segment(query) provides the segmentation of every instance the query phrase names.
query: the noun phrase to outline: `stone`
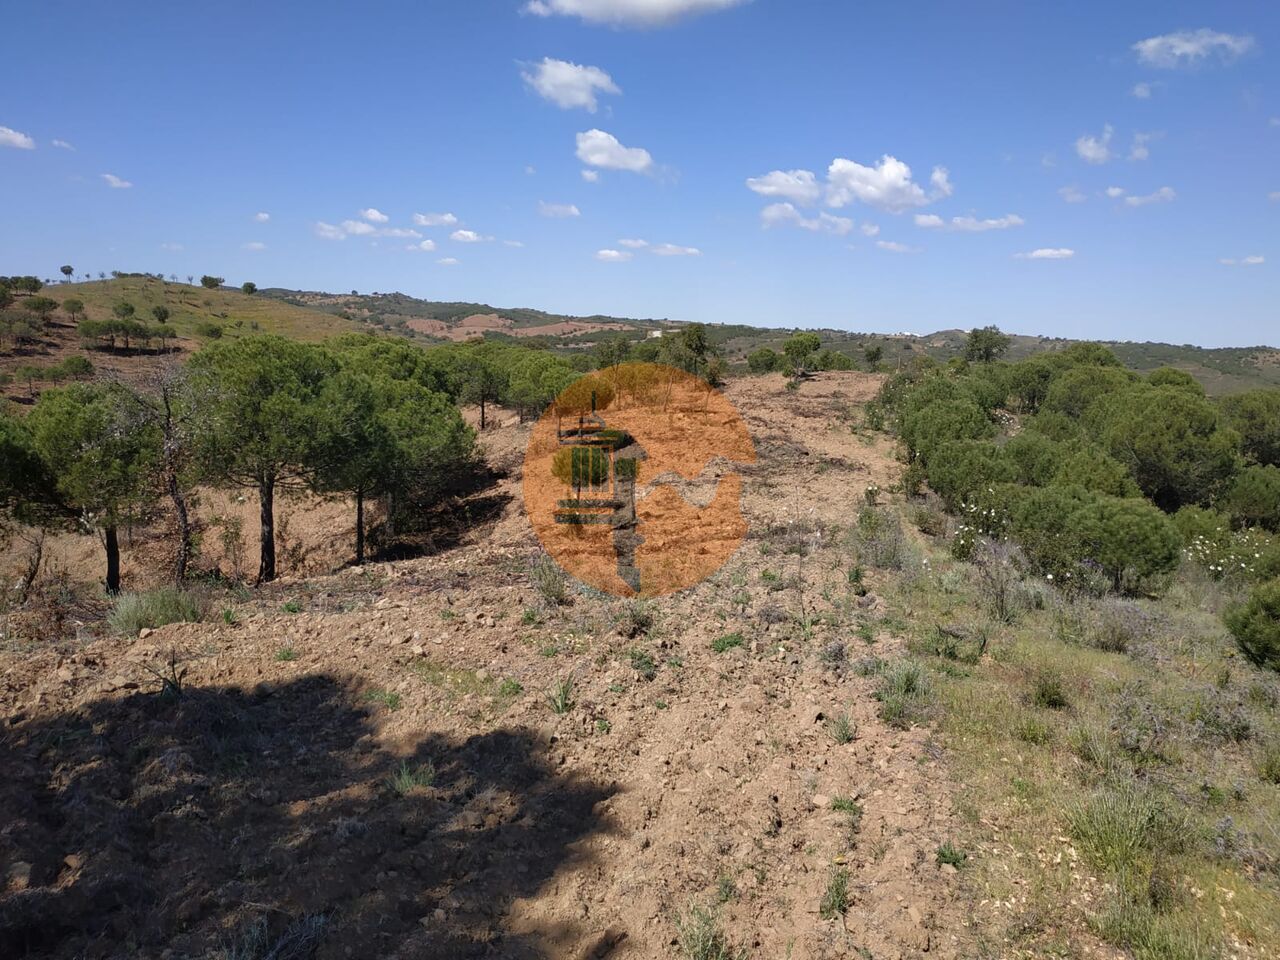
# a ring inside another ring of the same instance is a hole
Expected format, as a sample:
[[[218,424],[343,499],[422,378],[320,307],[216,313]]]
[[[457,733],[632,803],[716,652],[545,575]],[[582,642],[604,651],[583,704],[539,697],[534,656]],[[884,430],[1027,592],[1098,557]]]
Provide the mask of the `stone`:
[[[816,794],[812,796],[811,801],[815,807],[822,808],[826,808],[831,803],[830,798],[822,794]]]
[[[24,861],[17,861],[12,864],[7,873],[7,878],[10,885],[17,890],[26,890],[30,884],[32,864]]]

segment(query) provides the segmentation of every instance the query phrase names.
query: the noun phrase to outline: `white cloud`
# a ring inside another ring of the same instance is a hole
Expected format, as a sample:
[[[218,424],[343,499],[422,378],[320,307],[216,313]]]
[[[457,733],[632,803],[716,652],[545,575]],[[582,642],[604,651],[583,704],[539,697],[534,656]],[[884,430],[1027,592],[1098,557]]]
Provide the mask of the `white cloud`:
[[[1074,258],[1075,250],[1068,248],[1039,248],[1029,252],[1014,254],[1015,258],[1034,260],[1060,260]]]
[[[514,248],[522,248],[526,245],[522,241],[516,240],[504,240],[503,243],[506,246]]]
[[[945,168],[936,167],[930,178],[936,192],[931,196],[926,194],[923,188],[913,181],[910,167],[887,153],[876,167],[868,167],[844,158],[834,159],[828,169],[827,204],[839,208],[857,200],[891,213],[900,213],[913,207],[923,206],[936,199],[950,195],[952,188]]]
[[[600,249],[594,255],[595,259],[605,262],[624,262],[632,259],[633,255],[630,251],[621,251],[614,249]]]
[[[640,249],[649,246],[648,242],[642,239],[631,239],[625,238],[619,240],[618,243],[622,246],[632,249]]]
[[[1137,132],[1133,135],[1133,139],[1128,157],[1129,161],[1139,161],[1148,159],[1150,155],[1148,144],[1156,135],[1152,133]]]
[[[459,229],[450,234],[450,239],[456,242],[465,243],[478,243],[490,241],[494,238],[488,236],[484,236],[471,230],[463,229]]]
[[[1150,194],[1141,196],[1130,195],[1125,197],[1125,204],[1131,207],[1138,207],[1155,203],[1172,202],[1176,197],[1176,192],[1171,187],[1165,186]]]
[[[1066,202],[1072,204],[1085,202],[1087,198],[1085,194],[1077,187],[1073,185],[1061,187],[1058,191],[1059,196]]]
[[[1075,143],[1075,149],[1078,156],[1089,164],[1103,164],[1109,161],[1112,157],[1109,145],[1113,134],[1113,128],[1109,124],[1104,126],[1103,134],[1099,137],[1091,135],[1082,135]]]
[[[1219,260],[1219,263],[1230,266],[1253,266],[1265,263],[1265,257],[1260,255],[1251,255],[1238,260],[1233,258],[1224,258]]]
[[[527,165],[523,168],[526,175],[531,176],[536,175],[536,168],[531,165]]]
[[[700,256],[701,252],[698,248],[676,245],[668,243],[664,243],[656,245],[651,248],[651,252],[660,256]]]
[[[437,263],[441,265],[450,266],[456,265],[460,262],[457,258],[449,257],[438,259]]]
[[[540,216],[553,219],[576,218],[580,216],[580,210],[575,205],[571,204],[548,203],[544,201],[539,201],[538,208]]]
[[[1114,199],[1125,196],[1125,189],[1117,186],[1110,186],[1104,191],[1107,197]]]
[[[878,225],[864,222],[859,229],[862,234],[867,237],[874,237],[878,235],[880,231],[880,227]]]
[[[55,139],[51,141],[51,146],[73,152],[75,152],[75,147],[70,143],[62,139]]]
[[[29,150],[35,149],[35,141],[28,135],[4,126],[0,126],[0,146]]]
[[[580,65],[547,57],[538,64],[526,64],[521,74],[525,83],[541,97],[564,109],[583,108],[594,114],[598,107],[597,94],[621,94],[620,90],[607,72],[597,67]]]
[[[626,148],[612,135],[597,129],[576,134],[576,154],[579,160],[588,166],[644,173],[651,169],[653,161],[648,151],[642,148]]]
[[[266,212],[257,212],[252,218],[255,222],[262,223],[270,222],[270,214]]]
[[[1012,213],[1000,218],[979,220],[971,216],[957,216],[948,221],[936,215],[930,214],[917,214],[914,219],[917,226],[928,228],[938,228],[958,232],[983,232],[993,230],[1001,230],[1024,225],[1024,219]]]
[[[408,228],[382,228],[377,231],[377,235],[394,238],[418,238],[422,236],[418,231]]]
[[[1138,99],[1149,99],[1153,93],[1152,83],[1141,82],[1134,85],[1131,89],[1130,95]]]
[[[1273,202],[1280,202],[1280,191],[1273,191],[1268,196],[1269,200]]]
[[[846,235],[853,229],[853,223],[851,219],[835,216],[823,212],[812,218],[805,218],[791,202],[780,202],[765,207],[761,213],[762,225],[767,228],[785,224],[790,224],[814,232],[825,232],[837,235]]]
[[[881,240],[877,240],[875,246],[889,252],[905,254],[919,252],[919,249],[895,241]]]
[[[104,173],[99,176],[112,188],[115,189],[127,189],[133,186],[132,182],[123,179],[111,173]]]
[[[341,227],[321,221],[314,223],[313,229],[314,233],[320,238],[330,240],[345,240],[346,234]]]
[[[377,228],[366,222],[347,219],[342,221],[341,228],[349,235],[362,236],[370,236],[378,234]]]
[[[459,222],[457,217],[452,213],[444,212],[446,213],[415,213],[412,218],[415,225],[426,227],[449,226],[455,225]]]
[[[266,249],[266,244],[258,241],[252,241],[244,243],[242,248],[247,251],[259,252]]]
[[[411,251],[430,252],[436,250],[436,244],[434,240],[426,239],[418,243],[406,245],[406,249]]]
[[[359,211],[359,216],[363,219],[373,223],[387,223],[390,218],[379,210],[371,207]]]
[[[185,248],[182,244],[174,242],[166,242],[159,245],[161,249],[171,252],[176,252],[181,251]]]
[[[804,205],[810,205],[817,202],[821,195],[821,186],[816,182],[815,174],[807,170],[798,169],[787,171],[776,170],[759,177],[748,178],[746,182],[747,188],[762,196],[780,198]]]
[[[596,170],[584,169],[580,171],[583,180],[590,183],[597,183],[599,180],[599,174]]]
[[[1253,37],[1245,35],[1232,35],[1203,28],[1195,31],[1181,31],[1149,38],[1135,43],[1132,48],[1141,62],[1151,66],[1163,68],[1174,68],[1193,64],[1214,56],[1222,62],[1229,62],[1241,56],[1255,46]]]
[[[685,16],[723,10],[742,4],[747,0],[529,0],[522,9],[528,14],[544,17],[555,15],[576,16],[586,21],[624,26],[649,27],[664,25]]]

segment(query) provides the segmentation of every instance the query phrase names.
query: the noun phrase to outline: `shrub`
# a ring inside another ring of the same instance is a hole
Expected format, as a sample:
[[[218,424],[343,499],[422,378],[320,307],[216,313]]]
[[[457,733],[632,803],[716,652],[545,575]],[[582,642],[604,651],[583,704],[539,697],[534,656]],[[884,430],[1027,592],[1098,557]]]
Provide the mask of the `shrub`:
[[[223,329],[221,325],[211,321],[201,321],[195,325],[195,332],[199,337],[216,340],[221,338],[223,334]]]
[[[566,575],[551,557],[544,554],[538,557],[530,567],[530,579],[533,585],[545,602],[552,605],[562,605],[568,603],[568,589]]]
[[[930,403],[916,411],[904,414],[901,431],[911,459],[918,457],[927,464],[935,450],[943,444],[955,440],[978,440],[990,438],[997,430],[980,405],[972,399],[957,399]]]
[[[967,853],[953,845],[950,841],[946,841],[936,849],[936,863],[950,865],[958,869],[964,865],[968,858]]]
[[[1019,482],[1034,486],[1045,486],[1052,482],[1061,465],[1065,453],[1063,445],[1035,431],[1025,430],[1005,443],[1003,451],[1005,457],[1015,470],[1015,479]]]
[[[723,653],[734,647],[740,647],[744,645],[744,640],[743,635],[739,632],[732,632],[720,636],[713,640],[711,646],[713,651],[718,654]]]
[[[1087,445],[1068,454],[1062,459],[1052,479],[1053,484],[1065,486],[1075,484],[1087,490],[1118,497],[1138,497],[1141,491],[1125,466],[1113,457],[1094,445]]]
[[[109,626],[117,633],[127,636],[135,636],[144,628],[154,629],[169,623],[184,622],[197,622],[202,618],[203,606],[199,598],[192,593],[173,587],[163,587],[151,591],[123,594],[118,597],[108,619]]]
[[[1223,501],[1223,506],[1237,526],[1259,526],[1274,532],[1280,531],[1280,467],[1268,465],[1250,467],[1239,473],[1232,482]]]
[[[1172,571],[1180,561],[1179,541],[1175,530],[1162,512],[1144,500],[1104,497],[1080,508],[1069,519],[1070,526],[1074,528],[1084,552],[1080,559],[1094,561],[1110,579],[1115,590],[1138,589],[1154,576]]]
[[[417,789],[429,787],[433,784],[436,774],[435,766],[429,762],[411,767],[407,761],[402,761],[400,766],[387,780],[388,787],[398,795],[403,796]]]
[[[1022,576],[1021,572],[1025,559],[1016,544],[984,539],[977,544],[972,555],[979,592],[992,618],[1001,623],[1013,622],[1022,607]]]
[[[1018,471],[1005,457],[999,447],[988,441],[961,440],[941,443],[927,463],[926,474],[930,485],[952,510],[970,499],[974,492],[1001,483],[1016,480]]]
[[[1056,710],[1064,709],[1070,705],[1070,701],[1066,691],[1065,683],[1060,673],[1047,669],[1040,669],[1032,676],[1032,685],[1029,697],[1034,706]]]
[[[1280,389],[1268,388],[1227,396],[1220,403],[1229,423],[1241,435],[1241,447],[1244,454],[1253,461],[1266,465],[1280,466]]]
[[[1244,655],[1254,664],[1274,670],[1280,670],[1280,577],[1254,588],[1245,602],[1230,609],[1223,618]]]
[[[819,906],[819,913],[822,919],[833,919],[846,913],[849,905],[849,893],[848,889],[849,877],[848,871],[842,868],[838,868],[832,872]]]
[[[762,347],[749,353],[746,359],[751,372],[755,374],[769,373],[779,369],[783,359],[780,354],[766,347]]]
[[[632,638],[647,635],[654,625],[655,615],[652,605],[643,601],[630,601],[623,606],[619,619],[619,629],[625,637]]]
[[[1116,599],[1106,599],[1097,607],[1095,628],[1088,632],[1085,638],[1088,645],[1109,652],[1124,653],[1137,643],[1149,639],[1154,632],[1155,618],[1133,602]]]
[[[702,907],[692,906],[683,914],[676,917],[675,922],[679,944],[686,960],[745,960],[747,953],[734,947],[721,931],[713,913]]]
[[[866,505],[861,508],[851,535],[858,562],[877,568],[890,569],[901,569],[905,558],[905,542],[900,520],[896,514],[885,508]]]
[[[1081,366],[1069,370],[1057,377],[1048,389],[1041,410],[1053,413],[1059,413],[1074,419],[1080,419],[1091,405],[1107,395],[1127,388],[1134,380],[1133,374],[1115,367]]]

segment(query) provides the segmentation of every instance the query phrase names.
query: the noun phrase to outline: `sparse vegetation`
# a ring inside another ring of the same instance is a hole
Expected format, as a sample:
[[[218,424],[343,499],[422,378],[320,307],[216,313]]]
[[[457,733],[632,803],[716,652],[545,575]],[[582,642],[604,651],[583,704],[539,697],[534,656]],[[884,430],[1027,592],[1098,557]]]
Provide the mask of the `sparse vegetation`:
[[[183,622],[197,622],[203,618],[203,603],[197,595],[174,587],[162,587],[153,590],[136,593],[128,593],[118,596],[108,617],[108,622],[114,632],[126,636],[137,636],[142,629],[154,629],[167,624]]]

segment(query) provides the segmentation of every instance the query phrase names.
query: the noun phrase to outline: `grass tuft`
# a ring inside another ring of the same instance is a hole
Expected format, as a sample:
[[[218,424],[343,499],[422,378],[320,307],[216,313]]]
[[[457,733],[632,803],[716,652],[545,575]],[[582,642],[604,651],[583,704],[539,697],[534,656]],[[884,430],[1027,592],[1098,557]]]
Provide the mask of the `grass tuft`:
[[[123,636],[135,636],[144,628],[154,629],[167,624],[181,622],[198,622],[202,617],[202,605],[198,596],[171,586],[143,592],[123,594],[116,599],[114,607],[108,616],[108,622],[113,631]]]

